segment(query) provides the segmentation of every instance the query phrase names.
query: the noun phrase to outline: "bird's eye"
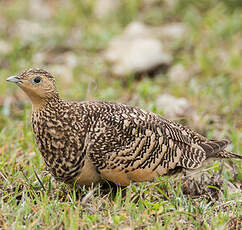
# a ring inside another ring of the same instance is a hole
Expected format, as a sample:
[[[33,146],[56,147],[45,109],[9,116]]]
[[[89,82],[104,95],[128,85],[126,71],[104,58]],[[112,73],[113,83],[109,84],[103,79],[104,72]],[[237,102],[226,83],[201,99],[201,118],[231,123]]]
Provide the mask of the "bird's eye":
[[[38,76],[36,77],[31,81],[35,84],[37,84],[41,82],[42,80],[40,76]]]

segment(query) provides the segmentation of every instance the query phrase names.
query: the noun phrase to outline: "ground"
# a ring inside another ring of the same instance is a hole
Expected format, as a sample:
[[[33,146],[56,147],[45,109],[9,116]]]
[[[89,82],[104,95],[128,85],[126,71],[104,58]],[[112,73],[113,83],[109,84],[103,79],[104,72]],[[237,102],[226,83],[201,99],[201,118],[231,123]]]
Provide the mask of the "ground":
[[[164,115],[162,108],[158,108],[155,102],[158,96],[164,93],[186,98],[192,105],[198,117],[195,123],[185,117],[177,122],[185,123],[209,138],[229,138],[232,142],[230,149],[239,155],[242,151],[242,54],[242,5],[240,1],[178,0],[171,1],[159,0],[124,0],[116,11],[100,18],[95,10],[96,2],[91,0],[79,1],[44,1],[11,0],[0,2],[0,219],[0,229],[176,229],[225,229],[241,229],[242,169],[240,160],[211,161],[202,169],[195,172],[183,172],[177,176],[166,176],[159,178],[154,182],[135,183],[125,188],[114,187],[110,185],[87,188],[71,188],[64,184],[56,181],[47,173],[42,159],[34,141],[30,123],[31,104],[22,92],[15,86],[5,82],[7,77],[30,67],[43,67],[57,74],[57,85],[62,97],[75,100],[97,99],[127,103]],[[110,71],[110,66],[103,60],[103,53],[112,38],[121,34],[125,27],[134,20],[142,21],[150,26],[159,26],[179,22],[187,27],[186,38],[172,44],[173,48],[173,60],[171,66],[150,73],[132,74],[123,77],[113,76]],[[190,76],[185,82],[174,82],[169,79],[168,69],[175,64],[182,64]]]

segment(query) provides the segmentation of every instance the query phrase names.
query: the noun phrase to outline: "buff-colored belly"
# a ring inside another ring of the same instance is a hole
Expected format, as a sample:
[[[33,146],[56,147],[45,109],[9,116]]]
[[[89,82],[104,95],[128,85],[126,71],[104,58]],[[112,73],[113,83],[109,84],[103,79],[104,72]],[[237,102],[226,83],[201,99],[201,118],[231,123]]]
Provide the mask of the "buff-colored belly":
[[[89,157],[86,156],[85,162],[80,174],[77,179],[77,184],[82,185],[87,185],[89,186],[94,183],[101,182],[102,180],[100,175],[97,171],[95,167],[89,158]]]

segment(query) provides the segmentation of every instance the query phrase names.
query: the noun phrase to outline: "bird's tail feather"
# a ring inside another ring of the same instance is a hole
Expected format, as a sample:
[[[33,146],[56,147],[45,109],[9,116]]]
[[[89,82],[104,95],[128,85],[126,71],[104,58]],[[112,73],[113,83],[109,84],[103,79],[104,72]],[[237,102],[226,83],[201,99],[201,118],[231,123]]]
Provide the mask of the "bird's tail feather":
[[[221,150],[223,151],[218,152],[215,157],[220,158],[233,158],[242,159],[242,155],[237,154],[230,152],[226,150]]]
[[[219,158],[235,158],[242,159],[242,156],[228,151],[224,149],[231,143],[229,140],[210,140],[206,142],[203,142],[199,144],[206,153],[207,154],[207,158],[214,158],[212,157]]]
[[[203,142],[199,144],[202,149],[206,152],[208,158],[213,157],[215,157],[217,153],[218,153],[226,148],[229,143],[230,145],[230,141],[226,140],[219,140],[221,141],[215,140],[210,140],[206,142]]]

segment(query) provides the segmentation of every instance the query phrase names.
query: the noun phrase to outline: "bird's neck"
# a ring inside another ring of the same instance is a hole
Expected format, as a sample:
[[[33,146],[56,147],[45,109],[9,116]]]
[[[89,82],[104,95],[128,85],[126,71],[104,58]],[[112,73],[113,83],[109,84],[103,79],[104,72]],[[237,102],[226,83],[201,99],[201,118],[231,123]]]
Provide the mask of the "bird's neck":
[[[45,98],[33,97],[31,99],[33,107],[33,111],[39,111],[43,109],[45,109],[46,106],[51,107],[56,107],[62,100],[59,96],[58,94],[54,95],[53,95],[50,97]]]

